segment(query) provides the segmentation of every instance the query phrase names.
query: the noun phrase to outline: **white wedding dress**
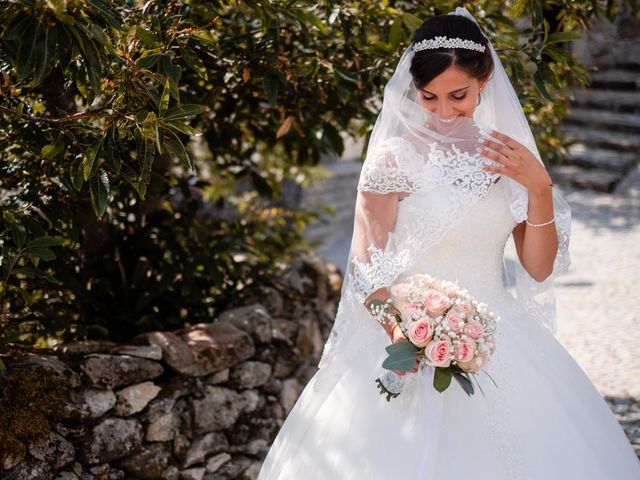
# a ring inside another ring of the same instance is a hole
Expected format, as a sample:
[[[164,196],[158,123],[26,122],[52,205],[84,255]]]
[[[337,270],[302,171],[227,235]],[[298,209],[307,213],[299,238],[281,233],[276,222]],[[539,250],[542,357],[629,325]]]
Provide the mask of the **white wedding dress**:
[[[386,371],[381,366],[390,339],[378,323],[371,317],[356,337],[349,339],[349,349],[362,347],[355,363],[337,373],[331,364],[320,369],[311,379],[287,417],[263,463],[258,480],[594,480],[640,480],[640,462],[610,408],[576,362],[551,333],[540,326],[502,285],[502,259],[505,245],[516,223],[509,209],[503,181],[499,181],[467,211],[461,223],[449,230],[441,241],[429,248],[405,275],[421,271],[446,280],[455,280],[500,317],[496,351],[487,367],[475,377],[482,389],[469,398],[455,380],[443,394],[433,389],[433,368],[408,376],[400,396],[389,401],[378,392],[374,379]],[[428,193],[411,195],[400,202],[396,223],[413,222],[427,208],[439,208],[438,188]]]

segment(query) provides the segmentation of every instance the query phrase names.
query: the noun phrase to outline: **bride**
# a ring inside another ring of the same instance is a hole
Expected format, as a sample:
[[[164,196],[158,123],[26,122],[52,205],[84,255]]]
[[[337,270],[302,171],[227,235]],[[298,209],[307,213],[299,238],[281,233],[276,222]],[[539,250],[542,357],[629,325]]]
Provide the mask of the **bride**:
[[[551,282],[569,267],[570,209],[545,169],[517,97],[495,51],[470,14],[462,7],[453,12],[428,19],[416,32],[385,89],[383,106],[374,127],[358,184],[354,231],[337,315],[316,374],[312,377],[287,417],[263,463],[258,480],[436,480],[551,480],[555,479],[622,480],[640,479],[640,462],[611,410],[574,360],[554,336],[556,329]],[[433,387],[435,367],[420,360],[407,373],[382,369],[387,345],[408,340],[390,319],[399,312],[387,302],[386,315],[374,315],[371,306],[389,297],[391,286],[418,272],[442,279],[454,281],[499,316],[495,352],[484,369],[472,374],[477,390],[470,396],[455,381],[441,393]],[[517,252],[514,285],[505,285],[504,247],[511,235]],[[387,379],[386,389],[397,397],[382,396],[374,379],[381,376]]]

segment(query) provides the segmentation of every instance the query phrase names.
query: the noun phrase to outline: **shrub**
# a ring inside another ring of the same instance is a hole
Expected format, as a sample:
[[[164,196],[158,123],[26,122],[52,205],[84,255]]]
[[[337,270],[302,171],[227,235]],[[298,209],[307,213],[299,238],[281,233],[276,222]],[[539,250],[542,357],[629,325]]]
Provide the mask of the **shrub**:
[[[0,233],[0,343],[17,342],[44,346],[71,338],[93,336],[124,338],[149,328],[172,328],[183,323],[208,320],[241,289],[268,282],[273,269],[307,247],[300,233],[315,214],[298,208],[299,189],[314,179],[314,167],[324,153],[342,154],[344,136],[362,137],[371,130],[383,88],[413,30],[426,15],[450,11],[458,2],[356,2],[334,1],[265,2],[77,0],[0,0],[4,21],[0,36],[0,207],[2,214]],[[566,88],[573,80],[586,81],[585,71],[558,45],[576,37],[577,26],[605,10],[596,2],[512,2],[506,13],[498,2],[481,1],[468,6],[480,20],[508,66],[529,117],[538,130],[542,153],[550,160],[563,152],[554,129],[567,105]],[[559,16],[552,30],[544,14],[552,8]],[[530,19],[529,28],[517,28],[513,18]],[[615,13],[615,3],[607,2],[607,15]]]

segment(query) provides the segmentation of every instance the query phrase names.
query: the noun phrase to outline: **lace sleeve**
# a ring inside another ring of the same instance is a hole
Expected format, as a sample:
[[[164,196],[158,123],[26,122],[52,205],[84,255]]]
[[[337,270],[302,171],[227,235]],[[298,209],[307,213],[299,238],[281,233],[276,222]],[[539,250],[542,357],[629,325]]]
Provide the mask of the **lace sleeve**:
[[[355,296],[361,302],[378,289],[389,286],[392,282],[407,266],[400,253],[393,247],[395,243],[395,234],[394,230],[400,201],[412,190],[410,167],[407,162],[412,160],[408,152],[397,151],[407,142],[387,143],[385,149],[368,159],[361,173],[356,201],[354,230],[349,265]]]

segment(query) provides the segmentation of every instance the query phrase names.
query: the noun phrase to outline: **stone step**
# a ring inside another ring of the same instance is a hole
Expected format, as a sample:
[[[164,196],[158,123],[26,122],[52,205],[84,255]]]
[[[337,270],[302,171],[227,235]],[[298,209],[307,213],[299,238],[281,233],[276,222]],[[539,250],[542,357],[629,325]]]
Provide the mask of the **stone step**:
[[[570,142],[581,142],[593,147],[600,147],[620,151],[632,151],[636,152],[640,151],[640,134],[636,133],[622,132],[614,130],[605,130],[579,125],[564,124],[561,128],[565,139]]]
[[[631,38],[627,39],[616,39],[610,47],[597,55],[592,59],[592,63],[603,69],[619,69],[636,71],[640,70],[640,42],[636,39]]]
[[[623,131],[640,134],[640,114],[630,113],[622,113],[599,109],[587,108],[572,106],[569,110],[568,116],[563,119],[564,123],[592,126],[600,126],[606,128],[613,129],[619,132]]]
[[[640,153],[634,152],[616,151],[614,150],[591,147],[582,142],[578,142],[569,147],[570,159],[564,164],[569,164],[581,166],[588,168],[598,168],[625,173],[631,169],[636,163],[640,162]]]
[[[582,168],[575,165],[562,165],[558,166],[550,166],[549,171],[554,183],[580,188],[599,191],[608,193],[612,192],[616,185],[623,177],[622,173],[604,169],[597,168],[591,169]]]
[[[640,90],[640,75],[635,71],[613,68],[609,69],[603,69],[590,72],[591,81],[589,87],[589,88],[596,89],[625,91],[629,91]]]
[[[588,108],[631,114],[640,114],[640,91],[634,91],[611,89],[585,88],[578,88],[571,91],[575,98],[573,105],[577,107]]]

